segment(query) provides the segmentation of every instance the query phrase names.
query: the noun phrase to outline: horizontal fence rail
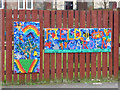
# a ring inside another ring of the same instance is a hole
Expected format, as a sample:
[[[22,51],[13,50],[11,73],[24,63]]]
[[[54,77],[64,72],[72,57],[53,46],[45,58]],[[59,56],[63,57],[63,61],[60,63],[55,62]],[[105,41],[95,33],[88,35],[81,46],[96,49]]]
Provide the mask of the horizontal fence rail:
[[[114,75],[115,78],[119,77],[118,76],[118,57],[119,55],[118,50],[120,45],[119,44],[119,11],[105,10],[101,10],[83,11],[79,11],[75,10],[75,11],[71,10],[67,11],[68,10],[59,10],[55,11],[54,9],[53,11],[45,10],[0,10],[0,30],[2,34],[0,38],[1,38],[2,42],[1,43],[2,48],[1,50],[1,54],[2,82],[5,83],[15,82],[15,83],[19,82],[19,84],[26,84],[24,83],[39,81],[46,80],[46,81],[58,79],[59,80],[65,79],[70,80],[77,80],[87,78],[87,79],[98,78],[100,79],[101,77],[105,78],[108,76],[112,77]],[[79,53],[44,53],[44,28],[111,28],[112,30],[112,41],[111,48],[112,46],[111,52],[107,52]],[[15,74],[13,73],[14,67],[14,42],[13,35],[14,37],[13,28],[13,22],[16,21],[24,21],[28,22],[31,21],[40,22],[40,73],[35,73]]]

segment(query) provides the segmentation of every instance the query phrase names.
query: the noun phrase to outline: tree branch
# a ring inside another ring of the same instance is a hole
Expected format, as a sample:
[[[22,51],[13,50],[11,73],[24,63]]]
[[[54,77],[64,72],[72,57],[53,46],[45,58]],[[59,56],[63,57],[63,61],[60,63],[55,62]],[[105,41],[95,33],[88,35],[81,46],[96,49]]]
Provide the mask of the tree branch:
[[[20,45],[19,43],[18,45],[23,52],[25,56],[26,60],[27,59],[27,55],[26,57],[25,52],[28,46],[25,47],[25,49],[24,51]]]

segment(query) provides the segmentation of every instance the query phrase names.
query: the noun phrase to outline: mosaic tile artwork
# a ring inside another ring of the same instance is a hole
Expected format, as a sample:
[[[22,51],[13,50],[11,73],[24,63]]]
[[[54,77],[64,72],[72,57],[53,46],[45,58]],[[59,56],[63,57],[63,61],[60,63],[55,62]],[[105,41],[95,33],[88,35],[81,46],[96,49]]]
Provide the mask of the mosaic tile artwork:
[[[68,52],[68,53],[72,52],[70,53],[77,52],[111,52],[111,28],[45,28],[45,35],[44,39],[45,37],[44,45],[45,53],[64,53]]]
[[[20,22],[16,21],[18,22],[14,22],[14,73],[25,73],[40,72],[40,23],[38,22]]]

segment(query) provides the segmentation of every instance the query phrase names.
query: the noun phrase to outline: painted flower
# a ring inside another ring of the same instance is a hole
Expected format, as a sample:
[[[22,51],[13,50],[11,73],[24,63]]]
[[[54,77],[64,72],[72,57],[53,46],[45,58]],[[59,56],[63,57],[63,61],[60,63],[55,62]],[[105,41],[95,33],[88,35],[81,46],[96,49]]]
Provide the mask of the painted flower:
[[[109,32],[107,32],[106,35],[107,37],[109,34]]]
[[[110,39],[106,40],[109,42],[112,40]]]
[[[104,32],[107,33],[107,29],[104,29]]]
[[[82,37],[80,39],[82,42],[84,38]]]
[[[80,33],[76,33],[76,36],[79,37],[80,35]]]
[[[106,40],[105,36],[104,38],[103,36],[103,40]]]

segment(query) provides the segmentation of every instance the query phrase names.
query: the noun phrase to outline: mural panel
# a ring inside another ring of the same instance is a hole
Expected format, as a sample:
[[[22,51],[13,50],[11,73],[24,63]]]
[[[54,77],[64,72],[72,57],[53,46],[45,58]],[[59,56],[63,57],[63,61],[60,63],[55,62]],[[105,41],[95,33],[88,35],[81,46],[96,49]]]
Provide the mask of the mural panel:
[[[63,53],[70,52],[68,53],[72,52],[70,53],[77,52],[111,52],[111,28],[45,28],[45,38],[44,45],[45,53]]]
[[[40,23],[38,22],[14,22],[14,73],[25,73],[40,72]]]

